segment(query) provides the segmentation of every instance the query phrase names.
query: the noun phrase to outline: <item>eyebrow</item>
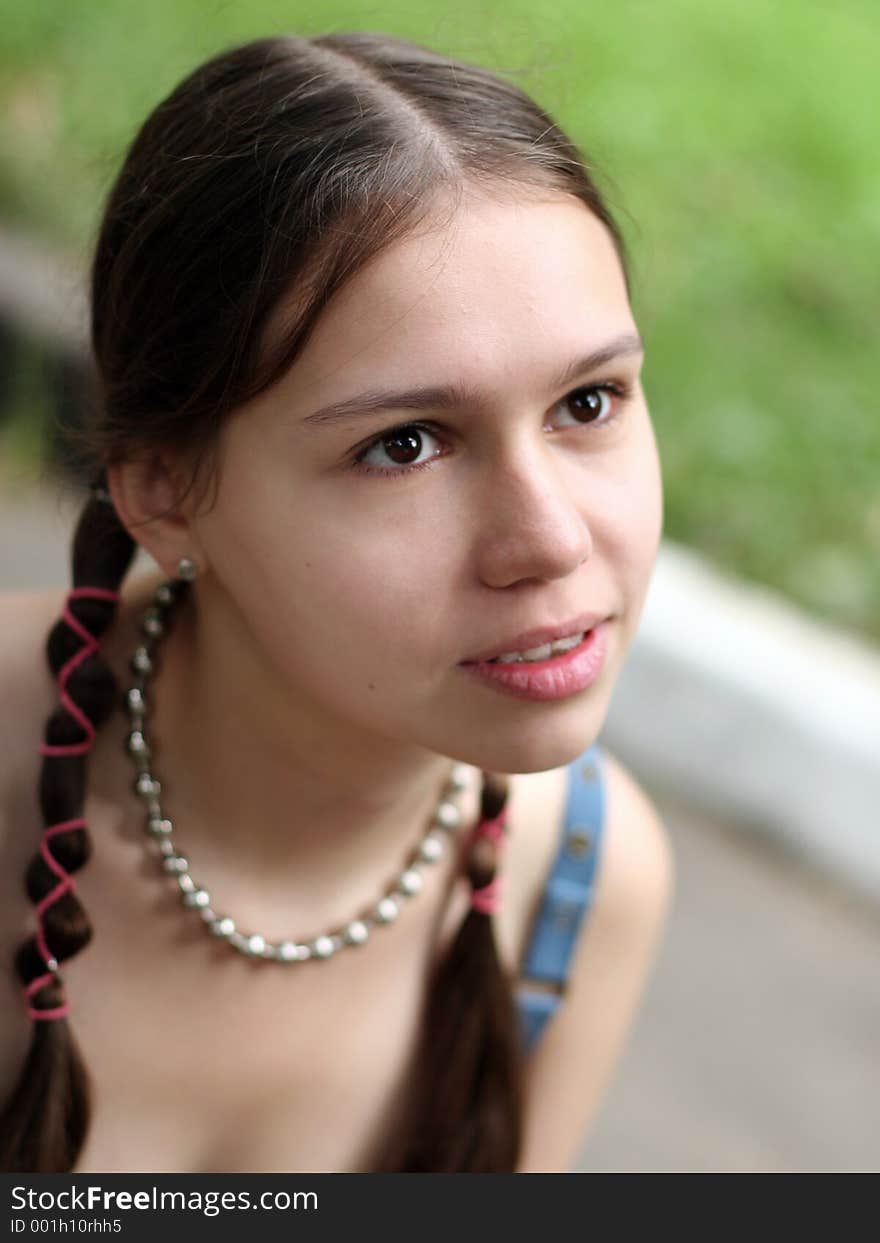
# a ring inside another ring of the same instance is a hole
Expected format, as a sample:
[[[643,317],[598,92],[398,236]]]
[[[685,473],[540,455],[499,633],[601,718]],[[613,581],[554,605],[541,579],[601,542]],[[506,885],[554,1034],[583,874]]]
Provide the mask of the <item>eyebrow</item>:
[[[303,426],[336,426],[387,410],[400,409],[420,410],[435,409],[449,410],[466,406],[477,406],[485,403],[485,397],[478,391],[454,385],[424,386],[406,390],[370,390],[327,405],[301,419]],[[610,340],[571,362],[551,382],[552,388],[561,388],[578,376],[586,374],[618,358],[644,352],[643,341],[637,333],[628,333]]]

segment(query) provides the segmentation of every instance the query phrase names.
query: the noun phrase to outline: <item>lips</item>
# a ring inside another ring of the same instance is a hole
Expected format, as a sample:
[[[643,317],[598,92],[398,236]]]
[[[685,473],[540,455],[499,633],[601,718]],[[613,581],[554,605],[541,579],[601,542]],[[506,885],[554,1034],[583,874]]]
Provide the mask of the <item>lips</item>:
[[[582,642],[568,651],[544,660],[532,662],[492,663],[485,661],[460,665],[464,677],[476,680],[497,692],[519,699],[544,703],[565,699],[585,691],[594,684],[599,677],[605,664],[608,642],[606,619],[587,632]]]

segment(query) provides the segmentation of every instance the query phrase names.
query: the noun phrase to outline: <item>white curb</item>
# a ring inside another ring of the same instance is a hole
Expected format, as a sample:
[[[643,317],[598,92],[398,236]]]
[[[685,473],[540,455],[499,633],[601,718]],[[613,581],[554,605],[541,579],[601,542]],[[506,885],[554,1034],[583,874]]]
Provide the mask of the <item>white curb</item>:
[[[869,645],[810,619],[773,591],[723,575],[690,550],[664,540],[636,636],[614,694],[601,739],[657,787],[678,791],[683,799],[710,812],[781,839],[806,859],[875,901],[880,901],[880,654]]]

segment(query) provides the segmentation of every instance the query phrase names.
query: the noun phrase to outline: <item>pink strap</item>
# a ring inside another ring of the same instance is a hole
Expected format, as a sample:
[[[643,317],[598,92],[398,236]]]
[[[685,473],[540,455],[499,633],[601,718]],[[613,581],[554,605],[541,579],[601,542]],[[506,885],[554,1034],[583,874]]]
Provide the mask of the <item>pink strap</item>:
[[[100,648],[100,642],[81,623],[70,610],[69,601],[75,598],[88,597],[119,601],[119,593],[107,589],[92,587],[79,587],[70,591],[66,598],[62,617],[83,640],[84,646],[67,661],[58,673],[59,696],[62,704],[84,729],[86,737],[82,742],[55,746],[41,743],[38,749],[41,755],[51,756],[84,754],[91,746],[95,736],[95,727],[67,693],[66,684],[73,670]]]
[[[70,609],[71,599],[86,597],[105,599],[118,603],[120,594],[112,590],[95,587],[78,587],[67,593],[62,617],[83,641],[83,647],[63,665],[57,677],[60,701],[84,729],[86,737],[81,743],[55,746],[41,743],[38,749],[40,754],[50,756],[85,754],[90,748],[96,733],[94,725],[67,693],[66,684],[73,670],[100,647],[99,641],[83,626]],[[27,999],[56,978],[57,963],[46,942],[43,921],[44,912],[67,891],[76,892],[73,879],[49,851],[48,841],[57,834],[75,828],[86,828],[86,820],[81,816],[44,827],[40,844],[40,852],[46,864],[59,879],[59,883],[36,904],[38,923],[36,939],[40,954],[49,968],[48,972],[35,978],[22,990]],[[68,1000],[55,1008],[37,1009],[28,1004],[26,1008],[28,1017],[37,1020],[49,1020],[68,1016],[70,1008]]]
[[[484,914],[494,914],[500,909],[503,877],[498,872],[484,887],[472,890],[471,906]],[[494,819],[481,819],[473,831],[473,841],[484,837],[488,838],[500,846],[504,844],[508,810],[506,804]]]
[[[482,888],[473,890],[471,901],[471,906],[482,913],[487,914],[494,914],[500,909],[501,897],[501,883],[503,878],[500,874],[496,874],[492,881]]]
[[[46,942],[43,921],[44,912],[68,890],[75,892],[74,880],[48,850],[48,840],[59,833],[78,827],[87,827],[84,817],[78,817],[44,828],[40,844],[40,852],[47,865],[59,878],[59,883],[36,904],[38,923],[36,938],[39,951],[48,967],[55,961]],[[62,1006],[41,1010],[27,1005],[27,1015],[33,1019],[53,1019],[66,1016],[69,1012],[69,1002],[65,1001]],[[29,997],[55,978],[50,966],[50,971],[32,980],[23,990],[25,997]]]
[[[29,1005],[25,1008],[30,1019],[45,1019],[49,1020],[68,1016],[70,1009],[69,1001],[65,1001],[61,1006],[49,1009],[36,1009]],[[26,998],[54,979],[53,973],[47,972],[31,981],[23,990]]]
[[[59,878],[59,884],[41,899],[36,906],[39,927],[36,937],[41,956],[48,965],[53,957],[46,944],[42,920],[45,910],[52,905],[68,890],[75,892],[75,887],[73,879],[52,855],[48,848],[48,840],[59,833],[78,827],[86,828],[86,822],[83,817],[79,817],[44,828],[40,844],[40,853],[49,867]]]
[[[486,837],[496,842],[503,842],[507,819],[508,808],[506,804],[494,819],[480,819],[473,832],[473,840]]]

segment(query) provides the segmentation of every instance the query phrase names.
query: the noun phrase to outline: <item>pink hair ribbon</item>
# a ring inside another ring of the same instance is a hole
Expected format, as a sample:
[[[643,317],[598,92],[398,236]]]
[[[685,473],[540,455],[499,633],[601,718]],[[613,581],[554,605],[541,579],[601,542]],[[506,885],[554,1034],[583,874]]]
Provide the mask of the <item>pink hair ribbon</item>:
[[[80,587],[70,591],[66,599],[62,617],[83,640],[83,647],[64,664],[58,674],[59,695],[61,703],[83,728],[87,737],[80,743],[53,746],[41,742],[38,750],[43,756],[75,755],[87,753],[95,737],[95,727],[67,693],[66,684],[73,670],[100,648],[100,642],[82,624],[70,610],[69,603],[73,598],[92,597],[119,602],[119,593],[104,588]]]
[[[46,942],[43,921],[44,912],[67,891],[76,892],[73,879],[49,851],[48,842],[56,834],[80,827],[86,828],[86,820],[80,816],[44,828],[40,844],[40,852],[46,864],[59,879],[59,883],[36,904],[38,923],[36,939],[39,950],[49,970],[29,982],[22,991],[28,1000],[27,1013],[30,1018],[47,1020],[64,1017],[69,1013],[69,1001],[50,1009],[37,1009],[30,1005],[29,998],[54,979],[58,964]],[[71,611],[69,605],[72,599],[86,597],[105,599],[118,603],[119,593],[103,588],[79,587],[70,591],[66,597],[63,618],[83,641],[83,647],[66,662],[58,673],[59,696],[63,705],[85,730],[86,738],[80,743],[54,746],[43,743],[38,747],[41,755],[51,756],[84,754],[90,749],[96,733],[94,726],[67,693],[66,684],[73,670],[100,647],[99,641],[82,625]]]
[[[500,908],[503,877],[498,873],[483,887],[472,890],[471,907],[485,914],[495,914]],[[484,837],[494,841],[499,847],[505,842],[504,832],[507,821],[508,807],[505,805],[494,819],[481,819],[473,831],[473,841]]]

